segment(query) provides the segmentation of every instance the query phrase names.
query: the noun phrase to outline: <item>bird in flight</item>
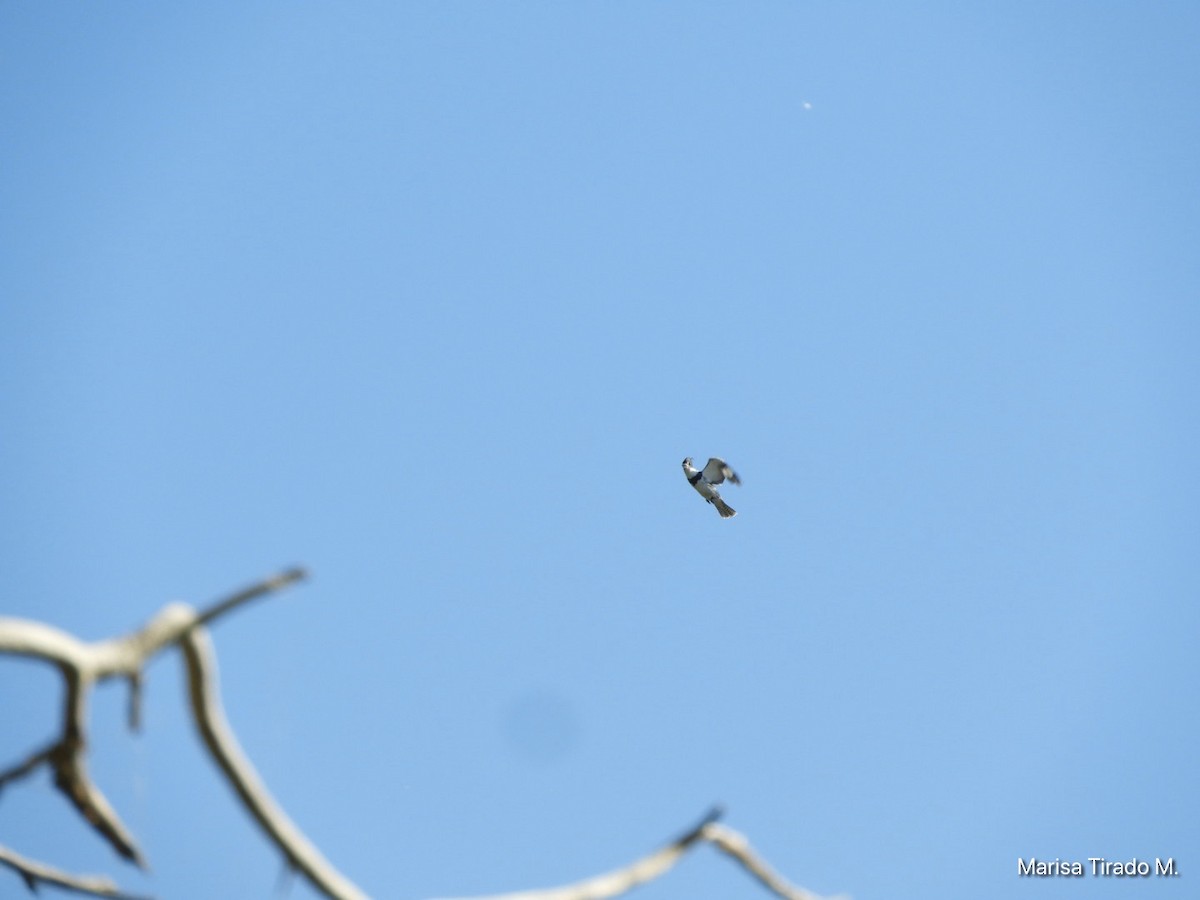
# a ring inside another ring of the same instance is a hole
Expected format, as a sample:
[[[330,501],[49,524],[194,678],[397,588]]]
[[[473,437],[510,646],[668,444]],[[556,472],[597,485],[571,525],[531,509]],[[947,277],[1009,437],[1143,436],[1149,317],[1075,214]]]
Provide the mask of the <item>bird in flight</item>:
[[[740,485],[740,479],[724,460],[717,458],[710,458],[702,470],[694,468],[692,457],[683,459],[682,468],[688,481],[707,502],[714,505],[722,518],[730,518],[736,515],[736,511],[722,500],[714,486],[727,480],[733,484]]]

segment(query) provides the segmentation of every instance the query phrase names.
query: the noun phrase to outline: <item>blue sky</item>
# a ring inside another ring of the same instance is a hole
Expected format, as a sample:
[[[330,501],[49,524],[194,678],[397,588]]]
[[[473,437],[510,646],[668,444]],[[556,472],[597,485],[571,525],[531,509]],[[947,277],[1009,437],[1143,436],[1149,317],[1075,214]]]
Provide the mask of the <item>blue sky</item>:
[[[1200,10],[1192,3],[828,4],[55,4],[0,4],[0,530],[0,609],[99,639],[135,628],[170,598],[201,603],[294,562],[313,570],[310,584],[245,610],[214,628],[228,715],[244,747],[284,807],[335,864],[375,898],[466,895],[566,883],[633,859],[686,827],[715,801],[787,877],[814,890],[858,898],[1186,897],[1200,859],[1197,404]],[[167,899],[273,895],[281,866],[202,754],[183,707],[180,663],[172,653],[149,667],[145,733],[125,733],[121,688],[102,688],[93,709],[93,774],[143,842],[153,873],[126,872],[41,778],[4,793],[0,843],[77,871],[105,871]],[[50,670],[0,659],[0,755],[14,761],[53,734],[60,689]],[[1018,880],[1016,859],[1177,858],[1179,880]],[[733,865],[701,851],[639,898],[754,896],[757,890]],[[681,458],[725,456],[745,480],[724,493],[740,515],[723,522],[683,482]]]

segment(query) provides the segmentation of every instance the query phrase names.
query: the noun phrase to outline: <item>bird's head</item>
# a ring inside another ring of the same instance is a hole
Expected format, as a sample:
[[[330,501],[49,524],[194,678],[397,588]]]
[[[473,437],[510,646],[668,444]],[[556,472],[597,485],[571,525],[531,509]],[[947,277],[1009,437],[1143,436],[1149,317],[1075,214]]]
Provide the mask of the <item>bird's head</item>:
[[[690,457],[688,457],[683,460],[682,465],[685,468],[693,465],[693,459]]]

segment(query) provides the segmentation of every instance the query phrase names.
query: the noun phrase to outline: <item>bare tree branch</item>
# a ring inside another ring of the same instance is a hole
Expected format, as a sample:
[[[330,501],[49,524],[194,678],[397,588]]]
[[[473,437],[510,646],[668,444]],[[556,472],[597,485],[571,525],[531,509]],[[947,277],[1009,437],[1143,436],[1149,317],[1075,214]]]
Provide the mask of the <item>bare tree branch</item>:
[[[130,688],[129,720],[131,729],[139,727],[142,671],[151,658],[178,643],[184,656],[190,708],[202,741],[248,811],[283,854],[288,869],[304,876],[315,888],[334,900],[366,900],[366,895],[323,857],[276,803],[241,750],[223,714],[218,690],[216,659],[205,625],[257,598],[291,585],[307,576],[296,567],[245,588],[198,611],[180,602],[167,605],[140,629],[121,637],[89,644],[44,623],[0,617],[0,652],[40,659],[56,666],[63,678],[65,689],[61,737],[0,773],[0,790],[46,765],[53,769],[55,785],[118,854],[140,866],[145,864],[134,839],[86,771],[86,701],[94,684],[117,676],[128,680]],[[497,895],[475,900],[605,900],[625,893],[668,872],[692,847],[705,842],[734,859],[769,891],[784,900],[821,900],[817,895],[788,883],[754,853],[743,835],[716,822],[722,811],[717,807],[696,825],[661,849],[622,868],[564,887]],[[0,845],[0,862],[16,871],[32,891],[44,883],[95,896],[142,900],[122,892],[108,878],[70,875],[26,859]]]
[[[144,861],[135,841],[104,796],[89,778],[85,761],[86,739],[86,703],[88,692],[97,679],[97,663],[103,658],[94,644],[86,644],[59,630],[39,623],[0,617],[0,651],[45,659],[54,663],[63,677],[65,688],[62,733],[56,741],[0,775],[0,786],[28,775],[45,763],[52,769],[55,785],[119,855],[144,868]]]
[[[207,632],[197,627],[185,635],[181,643],[187,666],[190,704],[197,727],[206,746],[247,809],[265,832],[284,854],[290,866],[305,876],[317,889],[338,900],[366,900],[366,895],[334,868],[291,821],[270,795],[240,748],[224,717],[215,683],[216,666],[214,653]]]
[[[0,863],[10,867],[19,874],[31,892],[36,893],[40,884],[53,885],[75,893],[121,900],[151,900],[144,895],[137,895],[123,892],[109,879],[103,876],[73,876],[51,867],[25,858],[0,844]]]
[[[777,873],[751,849],[744,835],[717,822],[711,822],[703,826],[700,837],[737,861],[766,888],[785,900],[823,900],[820,896],[804,889],[790,884]]]
[[[35,751],[25,760],[12,766],[0,773],[0,792],[10,783],[20,780],[36,771],[41,765],[47,763],[60,742],[56,740],[42,749]]]
[[[308,579],[307,571],[300,567],[293,567],[235,593],[224,599],[217,602],[201,612],[198,619],[200,624],[206,624],[243,604],[262,596],[281,590],[296,582]]]
[[[184,604],[169,604],[139,630],[116,639],[87,644],[49,625],[18,619],[0,618],[0,651],[41,659],[57,665],[66,686],[62,737],[0,775],[0,786],[24,777],[45,763],[53,769],[55,783],[92,827],[123,857],[144,868],[145,862],[133,837],[91,779],[86,768],[86,699],[93,684],[114,677],[127,678],[131,685],[130,725],[137,724],[142,669],[153,656],[177,642],[183,646],[192,712],[204,742],[246,806],[290,864],[307,877],[317,889],[338,900],[365,900],[365,895],[331,866],[274,802],[241,751],[222,714],[215,690],[215,657],[203,626],[252,600],[285,587],[306,577],[302,569],[292,568],[213,603],[201,613]]]
[[[554,888],[480,897],[472,900],[603,900],[621,895],[644,883],[657,878],[673,867],[694,842],[700,838],[704,827],[718,818],[723,813],[719,807],[713,809],[694,827],[661,849],[622,868],[570,885]]]
[[[460,899],[465,900],[605,900],[623,895],[640,885],[660,877],[672,868],[691,848],[700,843],[711,843],[738,861],[768,889],[785,900],[823,900],[820,896],[789,884],[776,874],[759,858],[751,852],[745,838],[737,832],[720,825],[717,821],[724,811],[716,806],[695,826],[661,849],[624,867],[574,884],[553,888]]]

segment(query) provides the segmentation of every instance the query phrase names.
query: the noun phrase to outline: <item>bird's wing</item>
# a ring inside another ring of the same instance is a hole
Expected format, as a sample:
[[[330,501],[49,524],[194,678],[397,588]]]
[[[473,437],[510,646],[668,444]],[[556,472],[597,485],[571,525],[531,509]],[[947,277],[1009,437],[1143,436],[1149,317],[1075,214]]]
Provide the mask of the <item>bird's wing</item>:
[[[736,473],[720,458],[710,458],[702,471],[704,480],[711,484],[719,484],[727,479],[732,483],[736,485],[740,484],[740,480]]]

